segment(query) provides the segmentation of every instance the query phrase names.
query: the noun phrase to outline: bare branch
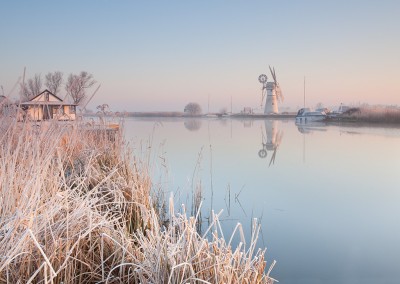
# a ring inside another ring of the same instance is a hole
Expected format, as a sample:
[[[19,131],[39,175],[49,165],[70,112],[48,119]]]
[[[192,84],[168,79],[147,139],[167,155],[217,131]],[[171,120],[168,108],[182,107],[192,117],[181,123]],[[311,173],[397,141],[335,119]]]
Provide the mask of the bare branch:
[[[29,100],[30,94],[28,90],[27,83],[25,82],[21,83],[20,84],[20,90],[19,92],[21,99],[23,102]]]
[[[27,82],[28,83],[21,83],[20,86],[20,94],[22,98],[23,102],[24,101],[28,100],[37,95],[40,93],[42,86],[41,74],[35,74],[34,78],[30,78]]]
[[[59,71],[56,71],[52,73],[50,71],[45,77],[45,85],[49,91],[56,95],[60,90],[61,85],[63,80],[63,73]]]
[[[93,86],[96,82],[93,78],[93,76],[87,72],[86,71],[82,71],[79,75],[70,74],[68,77],[65,87],[66,90],[68,95],[70,95],[73,100],[74,104],[79,104],[83,101],[86,96],[86,89],[87,89]]]

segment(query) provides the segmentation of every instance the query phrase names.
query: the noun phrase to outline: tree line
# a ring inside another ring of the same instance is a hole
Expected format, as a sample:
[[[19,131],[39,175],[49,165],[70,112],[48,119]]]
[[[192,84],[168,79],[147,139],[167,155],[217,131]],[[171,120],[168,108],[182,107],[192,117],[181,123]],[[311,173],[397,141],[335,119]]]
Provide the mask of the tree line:
[[[93,77],[93,75],[85,71],[82,71],[78,74],[69,74],[65,83],[63,79],[63,73],[59,71],[51,72],[45,75],[44,80],[42,79],[41,74],[35,74],[33,78],[29,78],[26,82],[22,82],[20,85],[20,95],[22,101],[27,101],[38,95],[42,91],[43,83],[46,88],[52,93],[56,95],[60,92],[63,85],[66,92],[72,99],[74,104],[80,105],[86,96],[86,91],[93,86],[96,82]]]

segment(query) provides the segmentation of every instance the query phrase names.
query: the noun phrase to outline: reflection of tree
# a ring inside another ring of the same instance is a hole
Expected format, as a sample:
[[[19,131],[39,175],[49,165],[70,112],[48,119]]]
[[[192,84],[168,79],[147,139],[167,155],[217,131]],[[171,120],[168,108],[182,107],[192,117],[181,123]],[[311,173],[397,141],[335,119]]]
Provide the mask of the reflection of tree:
[[[202,121],[199,119],[187,119],[189,120],[185,120],[184,123],[185,128],[189,130],[190,131],[196,131],[200,129],[202,125]]]

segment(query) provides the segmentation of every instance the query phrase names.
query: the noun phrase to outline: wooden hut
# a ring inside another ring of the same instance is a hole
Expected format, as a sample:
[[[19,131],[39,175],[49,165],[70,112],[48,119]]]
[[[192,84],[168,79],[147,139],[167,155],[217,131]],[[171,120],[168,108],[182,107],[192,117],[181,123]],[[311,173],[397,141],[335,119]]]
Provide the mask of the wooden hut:
[[[76,104],[73,104],[65,102],[47,89],[42,92],[28,101],[21,103],[20,105],[25,112],[27,119],[38,121],[51,119],[62,120],[76,120]]]

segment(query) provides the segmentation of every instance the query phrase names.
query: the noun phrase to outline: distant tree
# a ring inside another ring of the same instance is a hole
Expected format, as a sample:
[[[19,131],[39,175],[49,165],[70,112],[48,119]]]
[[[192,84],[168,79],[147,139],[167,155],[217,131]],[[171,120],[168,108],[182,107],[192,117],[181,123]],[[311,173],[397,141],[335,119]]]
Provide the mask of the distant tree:
[[[97,82],[94,80],[92,75],[85,71],[83,71],[78,75],[70,74],[68,77],[65,87],[66,90],[68,95],[70,95],[76,105],[82,103],[86,96],[86,90],[91,87]]]
[[[60,90],[63,79],[63,73],[59,71],[56,71],[52,73],[50,71],[45,77],[45,85],[49,91],[56,95]]]
[[[196,116],[201,114],[202,112],[202,110],[199,104],[191,102],[186,105],[184,109],[184,113],[191,116]]]
[[[220,109],[219,113],[222,114],[227,114],[227,109],[228,108],[224,107]]]

